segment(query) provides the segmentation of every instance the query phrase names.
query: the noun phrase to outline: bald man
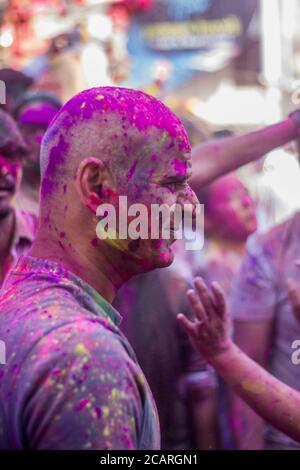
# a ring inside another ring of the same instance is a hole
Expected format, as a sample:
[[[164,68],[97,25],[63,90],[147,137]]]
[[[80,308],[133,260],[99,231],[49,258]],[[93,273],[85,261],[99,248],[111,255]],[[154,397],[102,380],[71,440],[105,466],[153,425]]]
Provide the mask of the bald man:
[[[121,285],[136,274],[169,265],[173,259],[174,226],[170,228],[170,239],[163,239],[161,232],[159,239],[118,239],[110,234],[108,238],[96,236],[98,224],[97,210],[103,203],[119,209],[119,196],[127,196],[128,204],[143,203],[148,209],[154,204],[188,204],[193,207],[197,201],[187,182],[190,172],[190,145],[184,128],[175,115],[159,101],[139,91],[108,87],[88,90],[72,98],[60,111],[46,132],[41,147],[41,176],[40,221],[37,236],[28,256],[22,257],[4,284],[0,301],[0,335],[6,346],[6,366],[1,366],[0,399],[0,449],[158,449],[160,445],[159,424],[151,392],[129,344],[119,330],[120,316],[110,304]]]

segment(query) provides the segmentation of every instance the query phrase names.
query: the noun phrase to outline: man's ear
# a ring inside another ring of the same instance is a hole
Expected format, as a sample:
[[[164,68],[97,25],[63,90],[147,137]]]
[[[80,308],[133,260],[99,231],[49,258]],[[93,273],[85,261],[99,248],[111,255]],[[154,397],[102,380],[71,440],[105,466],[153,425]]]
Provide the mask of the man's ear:
[[[76,178],[76,188],[80,196],[81,202],[95,215],[99,205],[107,201],[108,188],[111,192],[112,182],[110,173],[106,164],[101,160],[91,157],[90,157],[83,160],[77,169]]]

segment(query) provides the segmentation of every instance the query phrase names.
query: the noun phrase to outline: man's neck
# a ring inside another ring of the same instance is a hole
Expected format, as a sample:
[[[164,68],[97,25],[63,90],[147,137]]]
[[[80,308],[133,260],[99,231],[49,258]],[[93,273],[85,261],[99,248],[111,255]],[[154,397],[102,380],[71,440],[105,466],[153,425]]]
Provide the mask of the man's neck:
[[[9,252],[13,238],[14,234],[15,222],[15,214],[12,209],[7,215],[0,220],[0,231],[1,235],[0,240],[0,264],[2,267],[9,254]]]
[[[54,237],[45,236],[38,234],[34,243],[28,253],[31,256],[52,261],[59,263],[93,287],[98,293],[111,304],[118,290],[131,276],[124,274],[124,269],[122,270],[120,259],[113,262],[109,252],[92,247],[84,250],[79,251],[68,247],[72,244],[68,243],[63,244]],[[124,260],[122,266],[124,267]]]

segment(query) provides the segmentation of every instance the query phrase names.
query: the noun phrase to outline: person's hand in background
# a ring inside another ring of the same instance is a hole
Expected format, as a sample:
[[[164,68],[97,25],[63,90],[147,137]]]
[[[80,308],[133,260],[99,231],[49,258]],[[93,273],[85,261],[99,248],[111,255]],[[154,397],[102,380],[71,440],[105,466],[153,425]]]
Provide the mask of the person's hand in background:
[[[287,435],[300,442],[300,393],[278,380],[240,350],[229,338],[229,322],[224,295],[218,283],[212,283],[211,292],[201,278],[195,278],[195,290],[189,290],[187,296],[196,319],[192,322],[183,314],[178,315],[179,322],[188,335],[194,347],[206,358],[235,393],[239,395],[257,414]],[[300,313],[300,287],[295,289],[288,280],[290,294],[296,316]]]
[[[296,319],[300,322],[300,280],[298,285],[293,279],[288,279],[287,284],[289,296],[292,306],[294,315]],[[300,264],[300,260],[295,262],[296,266],[300,268]],[[299,278],[300,276],[300,269],[299,270]]]
[[[229,319],[226,308],[226,304],[224,294],[220,286],[215,282],[211,284],[211,292],[201,278],[195,278],[195,288],[188,291],[187,296],[195,316],[194,322],[190,320],[183,314],[179,314],[177,319],[188,335],[194,347],[209,361],[210,358],[219,354],[228,349],[231,343],[229,336]]]

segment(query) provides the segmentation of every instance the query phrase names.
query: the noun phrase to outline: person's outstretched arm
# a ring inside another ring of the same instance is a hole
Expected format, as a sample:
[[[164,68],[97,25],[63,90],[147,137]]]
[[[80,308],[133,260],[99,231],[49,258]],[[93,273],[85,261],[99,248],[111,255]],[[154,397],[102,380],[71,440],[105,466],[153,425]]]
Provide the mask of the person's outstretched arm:
[[[300,137],[299,124],[296,117],[288,117],[288,118],[274,125],[269,126],[257,131],[237,136],[232,136],[219,139],[214,139],[200,144],[194,147],[192,152],[193,162],[193,174],[191,180],[191,185],[196,188],[204,186],[210,183],[217,178],[246,164],[257,160],[272,150]],[[291,116],[298,116],[298,110]]]
[[[181,325],[188,334],[193,345],[207,359],[233,390],[267,421],[284,433],[300,442],[300,393],[279,381],[241,351],[229,338],[228,317],[224,295],[218,283],[212,283],[211,292],[201,278],[196,278],[195,283],[195,290],[188,291],[188,298],[195,316],[195,321],[191,321],[183,314],[178,314],[178,319]]]

